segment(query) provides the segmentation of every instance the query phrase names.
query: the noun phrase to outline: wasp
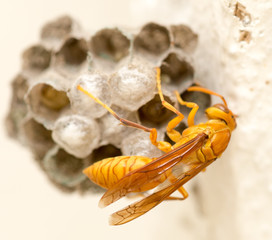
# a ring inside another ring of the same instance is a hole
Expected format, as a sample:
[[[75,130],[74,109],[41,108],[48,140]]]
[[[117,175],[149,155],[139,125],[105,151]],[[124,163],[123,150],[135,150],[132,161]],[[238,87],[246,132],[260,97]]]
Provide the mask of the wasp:
[[[209,121],[203,123],[195,124],[194,121],[196,113],[199,107],[196,103],[183,101],[178,92],[174,91],[179,104],[184,105],[191,109],[187,119],[188,123],[188,127],[181,133],[174,129],[184,119],[184,115],[180,112],[172,105],[165,100],[161,89],[160,68],[156,68],[156,77],[158,93],[163,106],[178,115],[170,120],[166,129],[167,134],[174,143],[172,146],[169,142],[157,140],[157,130],[154,128],[148,128],[137,123],[121,118],[112,109],[79,85],[76,88],[86,94],[109,111],[122,125],[139,129],[149,133],[151,143],[164,152],[164,154],[156,158],[150,158],[142,156],[121,156],[104,159],[95,163],[87,168],[83,171],[89,179],[107,190],[100,200],[99,206],[104,207],[109,205],[130,193],[141,193],[156,188],[155,192],[132,204],[112,214],[109,223],[112,225],[120,225],[128,222],[144,214],[165,200],[173,199],[182,200],[187,198],[188,194],[183,185],[216,160],[226,149],[230,140],[232,131],[236,128],[236,117],[228,107],[227,103],[224,97],[208,89],[198,86],[189,87],[187,91],[197,91],[220,97],[223,103],[216,104],[206,109],[205,112]],[[182,197],[174,197],[170,195],[178,190]]]

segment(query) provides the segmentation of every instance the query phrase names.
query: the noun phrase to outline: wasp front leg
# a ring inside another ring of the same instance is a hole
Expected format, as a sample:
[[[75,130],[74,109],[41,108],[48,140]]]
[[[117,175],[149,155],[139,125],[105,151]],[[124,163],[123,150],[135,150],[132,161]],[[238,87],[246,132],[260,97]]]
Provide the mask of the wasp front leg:
[[[139,129],[150,133],[150,137],[151,143],[161,150],[165,152],[170,152],[168,151],[172,150],[172,146],[169,142],[163,141],[157,141],[157,130],[154,128],[148,128],[144,126],[139,124],[120,117],[121,116],[118,116],[116,112],[115,112],[108,106],[99,99],[94,96],[89,92],[82,87],[83,86],[78,85],[77,88],[79,90],[90,97],[91,98],[103,107],[108,110],[108,112],[112,114],[122,125]]]
[[[195,125],[194,122],[195,116],[199,108],[199,107],[196,103],[183,101],[183,99],[182,99],[177,91],[175,91],[175,94],[177,99],[180,104],[192,109],[189,114],[188,119],[188,126],[190,127]]]
[[[181,113],[173,106],[169,103],[164,100],[164,98],[161,87],[161,83],[160,72],[161,74],[160,68],[157,67],[156,69],[157,73],[157,78],[156,76],[157,82],[158,94],[159,94],[162,105],[169,110],[175,113],[177,116],[174,118],[168,123],[166,131],[168,136],[172,141],[177,142],[182,138],[181,133],[175,130],[174,128],[176,128],[184,118],[184,115]]]

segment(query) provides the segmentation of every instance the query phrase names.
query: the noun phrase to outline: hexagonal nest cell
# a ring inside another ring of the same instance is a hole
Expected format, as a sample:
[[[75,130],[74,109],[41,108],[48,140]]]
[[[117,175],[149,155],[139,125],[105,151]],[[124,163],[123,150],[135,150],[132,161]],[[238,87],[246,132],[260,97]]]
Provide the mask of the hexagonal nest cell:
[[[46,154],[55,144],[51,136],[52,132],[44,127],[45,126],[41,124],[36,121],[32,118],[28,119],[26,119],[22,124],[21,129],[22,133],[22,137],[25,145],[29,147],[33,153],[35,158],[38,162],[41,162],[43,158],[44,158]]]
[[[87,47],[87,41],[84,39],[78,39],[74,37],[71,37],[66,40],[61,48],[56,54],[56,64],[58,64],[60,68],[63,67],[69,68],[74,67],[79,67],[86,61],[88,48]]]
[[[28,82],[26,78],[20,74],[18,74],[12,82],[12,89],[13,93],[10,106],[10,110],[6,119],[6,123],[8,135],[13,138],[19,138],[20,125],[23,120],[26,116],[28,111],[27,106],[24,100],[25,95],[28,90],[29,86]]]
[[[92,161],[95,162],[108,158],[112,157],[121,156],[122,154],[121,149],[116,147],[115,146],[111,144],[109,144],[101,146],[93,151],[92,156]]]
[[[46,49],[44,46],[40,45],[35,45],[31,47],[24,51],[22,58],[23,58],[23,62],[22,69],[26,71],[35,72],[39,73],[45,70],[49,67],[51,60],[51,51]]]
[[[32,151],[37,161],[52,183],[66,192],[77,191],[83,193],[88,191],[96,192],[98,188],[88,180],[82,173],[83,168],[102,159],[131,153],[136,154],[144,154],[152,157],[161,153],[150,143],[148,134],[136,129],[124,127],[110,114],[103,108],[77,89],[78,84],[103,101],[122,117],[149,127],[158,127],[159,139],[163,140],[166,131],[165,126],[176,115],[162,106],[156,87],[156,65],[161,67],[162,87],[165,100],[178,108],[177,100],[172,90],[176,88],[184,100],[198,102],[204,109],[210,104],[210,100],[202,94],[184,92],[187,88],[182,85],[185,81],[193,83],[194,67],[189,54],[194,50],[197,42],[197,36],[188,26],[182,25],[164,26],[157,23],[146,23],[136,34],[116,28],[103,28],[90,36],[81,28],[77,22],[68,16],[64,16],[46,24],[42,29],[40,42],[24,51],[22,59],[22,69],[12,83],[13,96],[6,122],[9,135],[21,142]],[[182,123],[176,128],[181,131],[187,126]]]
[[[63,108],[68,105],[69,105],[69,100],[67,96],[65,91],[59,91],[55,89],[52,86],[45,84],[43,85],[42,85],[40,94],[41,98],[40,100],[42,105],[47,108],[50,109],[57,111]]]
[[[118,61],[128,55],[130,46],[130,41],[121,31],[116,28],[112,29],[106,28],[99,31],[93,36],[92,37],[90,41],[90,48],[91,50],[95,55],[105,59],[108,59],[110,61]]]
[[[71,32],[73,27],[74,21],[68,16],[63,16],[56,20],[48,23],[42,27],[41,34],[41,39],[63,39],[67,37]]]
[[[204,121],[205,119],[205,113],[204,115],[205,109],[207,109],[210,105],[211,107],[211,96],[208,94],[201,92],[194,92],[184,91],[181,95],[180,93],[181,98],[185,101],[189,102],[193,102],[197,104],[198,104],[199,108],[198,112],[196,114],[196,120],[197,122]],[[188,116],[190,109],[184,106],[179,105],[179,110],[186,116]],[[192,84],[192,86],[197,86],[196,84]]]
[[[193,78],[194,74],[194,70],[192,66],[186,59],[179,56],[178,54],[172,52],[168,54],[168,55],[163,61],[161,67],[161,71],[162,75],[166,75],[169,79],[169,83],[172,83],[176,85],[183,81],[187,79],[191,80]]]
[[[59,188],[64,191],[69,192],[75,191],[79,188],[81,188],[81,184],[85,181],[85,177],[83,173],[82,174],[83,169],[92,164],[91,157],[81,159],[74,156],[66,152],[65,150],[57,148],[52,148],[47,154],[44,158],[42,162],[42,166],[50,180]],[[88,189],[82,189],[86,191]]]
[[[135,38],[134,43],[134,48],[138,51],[143,51],[152,54],[157,55],[161,54],[167,50],[170,46],[170,37],[169,32],[167,28],[161,25],[154,23],[147,23],[141,30]]]
[[[180,48],[187,52],[191,52],[194,51],[197,45],[198,37],[188,26],[181,24],[179,25],[173,25],[170,27],[172,35],[173,35],[173,42],[175,46],[175,47]]]
[[[175,114],[169,110],[163,107],[160,98],[158,94],[156,94],[152,100],[151,100],[141,107],[138,110],[139,117],[142,124],[149,127],[159,127],[163,124],[164,125],[171,119],[175,117]],[[175,102],[171,101],[169,97],[165,96],[164,97],[165,101],[173,105],[174,103]]]

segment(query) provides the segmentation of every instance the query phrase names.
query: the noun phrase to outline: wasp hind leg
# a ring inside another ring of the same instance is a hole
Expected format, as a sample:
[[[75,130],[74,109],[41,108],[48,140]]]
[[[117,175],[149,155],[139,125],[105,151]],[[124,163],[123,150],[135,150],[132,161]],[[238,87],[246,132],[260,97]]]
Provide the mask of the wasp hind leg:
[[[169,196],[164,200],[186,200],[184,199],[188,198],[189,194],[188,193],[182,185],[178,190],[182,195],[184,197],[173,197]]]
[[[177,189],[182,196],[183,196],[182,198],[178,197],[173,197],[169,196],[164,200],[186,200],[184,199],[188,198],[189,194],[188,193],[182,185],[181,187],[180,187]],[[170,183],[174,184],[177,180],[177,178],[172,174],[170,174],[168,178],[168,179],[170,182]]]
[[[82,87],[83,86],[78,85],[77,88],[79,90],[91,98],[96,102],[106,109],[107,109],[109,113],[111,113],[122,125],[139,129],[150,133],[150,137],[151,143],[161,150],[165,152],[170,152],[168,151],[172,150],[172,146],[169,142],[163,141],[157,141],[157,130],[154,128],[148,128],[144,126],[139,124],[120,117],[118,116],[116,112],[107,105],[104,103],[99,99],[94,96],[89,92]]]

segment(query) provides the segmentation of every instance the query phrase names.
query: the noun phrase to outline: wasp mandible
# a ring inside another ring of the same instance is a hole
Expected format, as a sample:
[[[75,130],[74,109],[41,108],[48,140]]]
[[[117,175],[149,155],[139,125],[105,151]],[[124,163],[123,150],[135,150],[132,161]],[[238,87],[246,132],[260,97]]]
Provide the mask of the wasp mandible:
[[[208,118],[208,122],[195,125],[194,121],[196,113],[199,107],[196,103],[183,101],[178,92],[174,91],[180,105],[184,105],[191,109],[187,119],[188,123],[188,127],[181,133],[175,130],[179,123],[184,119],[184,115],[164,99],[161,87],[160,72],[160,68],[156,68],[157,89],[162,105],[177,115],[168,124],[166,130],[168,136],[176,144],[172,145],[165,141],[157,141],[157,130],[154,128],[148,128],[137,123],[119,117],[110,107],[78,85],[78,89],[90,97],[109,111],[122,124],[129,127],[137,128],[150,133],[150,142],[165,153],[161,156],[157,158],[150,158],[142,156],[121,156],[109,158],[99,161],[84,170],[84,172],[90,180],[99,185],[107,190],[100,200],[99,205],[101,208],[107,206],[130,193],[138,193],[145,192],[158,186],[158,190],[139,201],[130,205],[123,209],[112,214],[110,220],[110,225],[118,225],[126,223],[144,214],[163,201],[169,199],[176,199],[183,200],[187,198],[188,194],[183,185],[195,176],[218,158],[224,152],[228,145],[232,132],[236,127],[235,115],[229,109],[226,101],[224,97],[212,91],[199,86],[188,87],[187,91],[197,91],[212,95],[218,96],[224,102],[213,106],[206,109],[206,114]],[[169,196],[177,190],[182,194],[181,198]]]

